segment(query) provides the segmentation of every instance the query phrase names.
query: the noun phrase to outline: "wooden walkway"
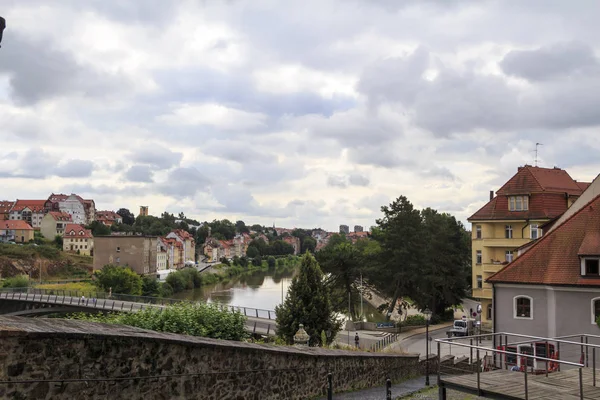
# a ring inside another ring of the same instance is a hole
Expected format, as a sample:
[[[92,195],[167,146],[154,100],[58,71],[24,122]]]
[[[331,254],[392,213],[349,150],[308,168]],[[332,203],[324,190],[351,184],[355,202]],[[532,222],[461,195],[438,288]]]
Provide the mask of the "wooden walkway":
[[[528,374],[528,399],[560,399],[571,400],[580,399],[579,378],[578,368],[571,370],[551,373],[549,376]],[[506,370],[493,371],[480,373],[480,388],[482,397],[498,399],[525,399],[525,379],[523,373]],[[477,394],[477,374],[441,377],[441,387]],[[589,368],[584,368],[582,373],[583,389],[583,399],[600,399],[600,376],[597,376],[597,387],[593,387],[593,371]]]

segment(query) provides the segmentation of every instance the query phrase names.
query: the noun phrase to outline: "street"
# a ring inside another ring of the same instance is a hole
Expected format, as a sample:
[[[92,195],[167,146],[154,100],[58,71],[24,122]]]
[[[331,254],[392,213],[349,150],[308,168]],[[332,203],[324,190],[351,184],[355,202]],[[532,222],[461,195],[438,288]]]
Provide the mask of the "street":
[[[408,353],[419,353],[424,356],[426,352],[426,345],[425,334],[423,333],[408,338],[396,344],[396,347]],[[469,345],[471,340],[468,336],[464,338],[458,338],[454,341],[458,344],[451,345],[444,343],[440,344],[441,357],[449,354],[457,356],[470,356],[471,349],[464,347],[457,345],[459,344],[464,344]],[[431,337],[429,354],[437,354],[437,343],[434,339],[447,339],[447,332],[450,328],[443,328],[443,329],[432,331],[429,336]],[[492,340],[483,340],[479,346],[480,347],[492,348]],[[480,358],[487,354],[484,350],[480,350]],[[477,350],[473,350],[473,356],[474,358]],[[473,340],[473,345],[476,345],[475,340]],[[488,354],[492,354],[490,351]]]

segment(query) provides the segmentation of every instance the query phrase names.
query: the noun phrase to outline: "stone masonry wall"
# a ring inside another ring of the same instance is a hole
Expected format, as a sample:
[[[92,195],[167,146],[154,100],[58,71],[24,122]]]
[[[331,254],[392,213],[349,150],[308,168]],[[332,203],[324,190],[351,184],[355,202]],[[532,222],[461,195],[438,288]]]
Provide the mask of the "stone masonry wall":
[[[130,327],[53,319],[31,319],[15,317],[0,317],[0,381],[10,381],[14,383],[0,382],[0,398],[31,399],[70,399],[75,398],[108,399],[304,399],[326,394],[327,372],[333,373],[333,384],[336,391],[350,390],[383,385],[387,376],[396,381],[416,376],[420,371],[418,355],[399,355],[265,345],[224,341],[148,331]]]

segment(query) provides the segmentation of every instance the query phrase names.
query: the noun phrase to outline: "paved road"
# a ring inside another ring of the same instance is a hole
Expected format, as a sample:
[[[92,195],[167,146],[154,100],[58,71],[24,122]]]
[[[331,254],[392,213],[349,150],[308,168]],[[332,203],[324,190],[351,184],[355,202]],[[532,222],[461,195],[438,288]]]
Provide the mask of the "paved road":
[[[419,334],[404,340],[397,345],[404,351],[410,353],[419,353],[424,355],[426,351],[425,341],[425,334]],[[442,342],[440,350],[443,356],[450,354],[457,356],[470,356],[470,349],[456,345],[449,345]],[[447,338],[447,328],[436,331],[430,332],[430,336],[432,339],[430,342],[430,354],[437,354],[437,344],[434,339],[443,339]],[[492,348],[492,340],[483,340],[479,346],[482,347]],[[460,339],[460,343],[465,344],[470,344],[470,339],[468,338]],[[480,350],[480,356],[485,355],[485,351]],[[475,356],[475,350],[472,355]],[[474,340],[474,345],[476,344]]]
[[[386,398],[386,388],[384,384],[383,386],[347,393],[333,394],[333,400],[380,400]],[[406,396],[421,390],[426,387],[424,377],[406,381],[398,384],[392,385],[391,389],[392,393],[392,398],[397,398],[401,396]],[[318,400],[324,400],[328,397],[323,397]]]

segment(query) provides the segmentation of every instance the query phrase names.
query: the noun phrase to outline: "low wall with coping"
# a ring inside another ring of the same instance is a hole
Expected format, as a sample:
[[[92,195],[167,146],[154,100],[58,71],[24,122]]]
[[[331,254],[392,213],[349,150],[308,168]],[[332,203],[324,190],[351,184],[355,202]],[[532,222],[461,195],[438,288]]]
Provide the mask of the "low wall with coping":
[[[417,354],[406,355],[278,346],[218,340],[150,331],[124,326],[55,319],[31,319],[19,317],[0,317],[0,398],[70,399],[75,398],[100,399],[105,398],[150,399],[304,399],[326,394],[327,373],[332,373],[335,392],[385,385],[386,377],[398,382],[419,375],[424,367]],[[430,360],[430,371],[435,371],[437,360]]]

